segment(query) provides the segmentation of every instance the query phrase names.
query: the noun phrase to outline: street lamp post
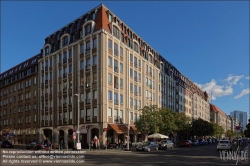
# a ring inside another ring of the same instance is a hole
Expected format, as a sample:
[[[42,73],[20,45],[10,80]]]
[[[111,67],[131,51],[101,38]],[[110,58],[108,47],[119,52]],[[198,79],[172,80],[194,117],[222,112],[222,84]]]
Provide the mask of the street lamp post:
[[[129,152],[129,109],[127,107],[128,120],[128,129],[127,142],[127,149]]]
[[[77,94],[74,95],[77,96],[78,100],[78,114],[77,121],[78,119],[78,124],[77,128],[79,129],[77,129],[78,141],[76,142],[80,143],[79,138],[80,132],[79,128],[79,124],[80,114],[79,116],[80,108],[80,96]]]

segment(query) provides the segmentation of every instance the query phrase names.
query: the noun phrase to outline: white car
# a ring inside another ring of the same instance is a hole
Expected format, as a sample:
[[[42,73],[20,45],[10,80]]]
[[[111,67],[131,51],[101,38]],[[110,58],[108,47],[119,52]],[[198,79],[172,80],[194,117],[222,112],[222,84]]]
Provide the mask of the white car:
[[[232,145],[230,140],[220,140],[218,143],[217,147],[217,151],[222,150],[232,150]]]

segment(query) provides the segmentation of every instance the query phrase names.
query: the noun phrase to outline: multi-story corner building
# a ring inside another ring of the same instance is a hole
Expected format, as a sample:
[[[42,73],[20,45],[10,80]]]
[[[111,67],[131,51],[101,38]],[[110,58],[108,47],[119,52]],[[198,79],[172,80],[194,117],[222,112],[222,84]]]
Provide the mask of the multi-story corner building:
[[[236,110],[232,112],[230,112],[230,114],[231,116],[238,119],[239,123],[242,127],[243,132],[245,129],[246,131],[246,126],[248,123],[248,116],[247,112]]]
[[[161,106],[162,97],[161,90],[161,84],[159,76],[160,72],[160,64],[162,57],[120,19],[113,13],[103,5],[100,5],[47,37],[44,46],[41,51],[42,57],[39,61],[40,68],[39,75],[39,114],[40,140],[43,135],[57,142],[60,141],[67,143],[72,137],[73,132],[77,129],[78,117],[80,118],[80,141],[84,147],[95,136],[99,137],[101,144],[105,143],[107,139],[112,142],[125,141],[128,122],[130,126],[130,137],[132,142],[135,139],[136,131],[134,124],[139,114],[139,109],[146,105],[156,105]],[[104,129],[107,130],[107,137]]]
[[[227,123],[228,125],[227,120],[229,119],[227,115],[220,109],[216,106],[212,104],[210,104],[210,118],[211,122],[213,122],[219,125],[220,127],[221,125],[224,130],[225,133],[228,128],[227,127]]]
[[[40,55],[38,54],[14,67],[0,74],[0,109],[1,107],[0,116],[0,135],[2,140],[6,139],[11,141],[15,144],[23,144],[29,141],[37,140],[38,137],[37,132],[37,86],[38,62]]]

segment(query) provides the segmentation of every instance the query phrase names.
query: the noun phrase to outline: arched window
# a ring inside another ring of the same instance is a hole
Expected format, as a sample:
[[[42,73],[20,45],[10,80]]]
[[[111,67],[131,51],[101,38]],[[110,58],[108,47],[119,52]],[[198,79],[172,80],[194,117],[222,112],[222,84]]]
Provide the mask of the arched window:
[[[91,24],[87,24],[85,27],[85,36],[91,33]]]

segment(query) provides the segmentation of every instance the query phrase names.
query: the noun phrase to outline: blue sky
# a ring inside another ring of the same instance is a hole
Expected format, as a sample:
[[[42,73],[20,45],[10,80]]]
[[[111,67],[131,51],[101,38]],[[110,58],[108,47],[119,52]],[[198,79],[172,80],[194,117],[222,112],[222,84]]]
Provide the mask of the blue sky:
[[[228,114],[234,110],[240,110],[249,112],[249,2],[198,2],[194,1],[184,2],[150,2],[146,1],[142,2],[104,2],[103,3],[152,47],[174,65],[177,69],[203,89],[209,92],[213,97],[212,103]],[[29,1],[25,2],[2,1],[1,12],[1,73],[24,61],[35,54],[39,53],[44,44],[44,39],[49,35],[95,7],[101,3],[97,1],[92,2],[86,1],[66,2],[60,1],[56,2],[33,2]]]

